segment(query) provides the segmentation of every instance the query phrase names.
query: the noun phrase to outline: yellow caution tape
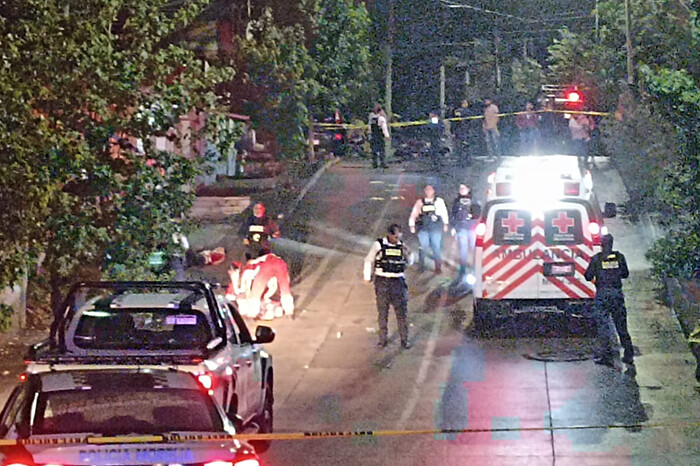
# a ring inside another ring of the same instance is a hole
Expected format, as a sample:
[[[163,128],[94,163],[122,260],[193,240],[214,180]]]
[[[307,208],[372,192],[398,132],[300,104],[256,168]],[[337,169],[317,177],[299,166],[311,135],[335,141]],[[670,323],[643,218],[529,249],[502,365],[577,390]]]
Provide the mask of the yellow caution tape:
[[[531,112],[536,114],[543,113],[576,114],[580,114],[592,116],[610,116],[611,112],[584,111],[566,110],[538,110]],[[363,123],[361,124],[348,124],[326,123],[314,123],[314,126],[324,129],[367,129],[368,125]],[[398,128],[414,126],[426,125],[430,122],[427,120],[418,120],[414,121],[389,123],[388,126]],[[483,119],[484,115],[477,115],[466,117],[453,117],[444,119],[443,121],[458,122],[463,121]],[[502,117],[515,116],[528,113],[523,110],[518,112],[501,113],[497,116]]]
[[[189,443],[221,441],[288,440],[295,440],[329,438],[431,435],[521,432],[545,432],[579,430],[621,429],[695,428],[700,427],[700,422],[689,422],[687,423],[644,423],[622,424],[536,427],[488,428],[439,429],[389,430],[378,430],[307,432],[275,433],[241,434],[234,435],[222,434],[189,434],[185,435],[171,434],[148,436],[88,437],[34,439],[0,440],[0,446],[29,445],[97,444],[171,443]]]

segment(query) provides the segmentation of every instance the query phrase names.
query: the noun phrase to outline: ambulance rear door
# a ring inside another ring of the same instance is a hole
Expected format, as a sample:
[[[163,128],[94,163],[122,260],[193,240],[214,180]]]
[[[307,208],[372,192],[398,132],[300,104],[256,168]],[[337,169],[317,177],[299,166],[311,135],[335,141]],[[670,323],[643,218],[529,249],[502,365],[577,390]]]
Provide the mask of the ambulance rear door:
[[[538,274],[539,299],[571,299],[575,300],[591,298],[595,295],[594,285],[584,279],[584,274],[595,248],[594,244],[599,242],[599,226],[596,224],[592,226],[588,210],[583,203],[571,202],[561,202],[555,207],[539,213],[534,213],[533,224],[533,234],[541,252],[539,256],[540,270]]]
[[[540,266],[533,243],[532,216],[529,210],[521,208],[515,203],[494,204],[488,212],[486,220],[486,229],[477,273],[481,272],[477,280],[481,282],[481,289],[477,289],[477,297],[494,300],[511,299],[532,299],[538,297],[538,273]]]

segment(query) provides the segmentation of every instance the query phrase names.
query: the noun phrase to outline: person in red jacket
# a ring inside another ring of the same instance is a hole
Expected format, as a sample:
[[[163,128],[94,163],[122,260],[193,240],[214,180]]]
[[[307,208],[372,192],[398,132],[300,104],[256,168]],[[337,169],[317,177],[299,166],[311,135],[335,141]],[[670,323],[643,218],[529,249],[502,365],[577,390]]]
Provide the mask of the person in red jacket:
[[[271,254],[267,254],[256,259],[249,260],[245,266],[235,261],[228,270],[231,281],[226,291],[227,299],[237,302],[240,315],[266,320],[293,314],[294,310],[294,301],[290,286],[290,278],[286,262],[278,256]],[[273,299],[279,291],[279,300]]]

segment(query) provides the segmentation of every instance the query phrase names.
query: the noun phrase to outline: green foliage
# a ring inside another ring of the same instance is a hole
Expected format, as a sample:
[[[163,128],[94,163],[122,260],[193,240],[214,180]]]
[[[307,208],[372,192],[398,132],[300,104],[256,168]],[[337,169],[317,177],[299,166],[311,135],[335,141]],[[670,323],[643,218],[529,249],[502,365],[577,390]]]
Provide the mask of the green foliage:
[[[282,155],[293,158],[304,157],[310,116],[322,117],[332,114],[333,109],[346,107],[370,80],[369,65],[370,58],[368,37],[369,17],[366,10],[362,4],[355,5],[351,0],[319,0],[305,8],[312,16],[310,23],[314,26],[304,28],[301,24],[283,25],[269,9],[259,18],[249,24],[247,37],[240,39],[240,46],[247,65],[249,82],[263,90],[264,99],[253,107],[253,112],[266,127],[276,134]]]
[[[625,77],[626,70],[624,50],[619,45],[615,47],[609,47],[604,44],[595,42],[593,38],[576,34],[565,29],[560,32],[561,36],[548,48],[550,65],[548,71],[549,80],[556,84],[575,84],[588,89],[587,104],[591,109],[603,111],[613,108],[617,101],[619,90],[618,82]]]
[[[655,274],[661,277],[666,276],[685,278],[700,276],[700,196],[700,142],[698,134],[700,127],[700,87],[698,81],[692,78],[687,71],[662,68],[655,71],[648,67],[643,67],[641,71],[649,91],[655,99],[656,105],[668,120],[672,122],[678,134],[677,157],[667,165],[658,193],[660,199],[670,207],[672,213],[668,236],[656,242],[648,255],[653,265]]]
[[[234,75],[232,69],[211,67],[206,69],[192,51],[171,42],[171,33],[190,25],[207,1],[192,1],[174,9],[164,0],[102,0],[94,3],[74,0],[16,0],[0,13],[0,48],[4,51],[0,71],[0,175],[0,205],[13,207],[0,210],[0,284],[15,282],[20,271],[45,252],[44,266],[56,285],[85,274],[97,278],[119,264],[136,264],[179,228],[169,220],[181,217],[193,201],[192,185],[205,157],[192,160],[154,149],[151,137],[171,134],[182,115],[194,109],[216,109],[218,99],[211,91],[216,84]],[[198,138],[216,135],[217,118],[212,118],[200,133],[192,132],[187,143],[194,144]],[[116,148],[117,134],[128,134],[131,140],[143,140],[143,149]],[[114,260],[105,263],[108,254]],[[231,144],[229,135],[224,144]]]
[[[544,79],[542,67],[537,61],[528,58],[523,60],[514,59],[511,65],[511,78],[514,90],[527,99],[533,99],[539,92]]]
[[[655,276],[660,279],[667,277],[672,277],[685,279],[696,278],[700,275],[700,234],[696,231],[679,228],[674,228],[664,237],[654,243],[646,255],[652,264],[652,270]]]
[[[6,332],[10,330],[12,326],[12,322],[13,310],[11,306],[4,304],[0,303],[0,332]]]
[[[310,52],[311,57],[316,66],[313,70],[315,79],[319,85],[318,97],[312,106],[326,113],[332,113],[333,109],[345,106],[351,98],[369,83],[370,76],[368,64],[370,59],[368,30],[370,25],[368,12],[361,4],[357,5],[348,0],[321,0],[319,4],[319,11],[317,17],[317,33],[314,37]]]
[[[624,181],[630,198],[627,207],[628,211],[635,215],[651,211],[665,211],[667,207],[662,199],[657,193],[666,169],[673,163],[676,149],[676,137],[675,128],[659,114],[653,112],[649,104],[642,103],[627,110],[623,122],[612,118],[605,118],[600,126],[605,147],[620,172],[624,174]]]
[[[304,31],[298,26],[278,27],[272,16],[272,12],[268,10],[263,16],[249,25],[250,33],[247,38],[241,38],[241,49],[247,61],[249,81],[263,90],[264,99],[259,103],[253,104],[253,112],[264,125],[276,135],[282,156],[294,158],[303,156],[306,145],[305,131],[309,120],[306,102],[308,97],[317,93],[317,85],[306,76],[305,72],[313,65],[305,45]]]

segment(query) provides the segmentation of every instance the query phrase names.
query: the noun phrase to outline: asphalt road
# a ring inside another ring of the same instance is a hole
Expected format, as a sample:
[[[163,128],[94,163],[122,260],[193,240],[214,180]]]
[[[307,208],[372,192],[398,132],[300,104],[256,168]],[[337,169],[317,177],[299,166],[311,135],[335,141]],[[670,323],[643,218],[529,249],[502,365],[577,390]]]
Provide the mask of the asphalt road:
[[[591,359],[593,341],[586,326],[552,318],[539,320],[525,318],[497,324],[489,337],[480,337],[472,330],[471,294],[450,295],[446,288],[456,272],[450,267],[441,276],[409,270],[411,338],[415,346],[409,350],[400,349],[392,315],[389,322],[392,341],[386,349],[376,348],[376,315],[373,288],[362,282],[362,262],[374,239],[382,236],[388,223],[406,225],[410,209],[425,182],[431,182],[450,205],[460,181],[473,187],[474,197],[483,202],[487,175],[496,165],[479,160],[470,169],[447,166],[437,175],[418,162],[393,164],[385,171],[371,170],[367,161],[349,160],[330,169],[309,192],[292,218],[283,219],[283,237],[274,247],[290,264],[297,307],[296,317],[272,321],[278,337],[268,348],[275,358],[275,420],[277,432],[387,430],[393,435],[334,439],[277,440],[263,457],[265,465],[424,465],[609,465],[700,464],[700,398],[693,379],[694,364],[672,312],[659,303],[657,286],[650,280],[644,254],[653,238],[653,226],[629,221],[624,213],[606,222],[616,239],[616,248],[626,254],[633,275],[625,282],[631,334],[637,351],[636,371],[594,365]],[[601,158],[592,174],[599,199],[624,205],[627,199],[618,174]],[[11,351],[0,360],[2,394],[6,395],[21,367],[21,358]],[[202,235],[210,243],[229,245],[240,242],[234,227],[213,226]],[[481,432],[454,434],[410,434],[410,430],[473,429]],[[449,237],[444,245],[448,260],[456,260],[456,243]],[[225,279],[225,265],[209,272],[210,278]],[[417,243],[406,227],[405,238],[413,247]]]
[[[438,276],[409,271],[411,336],[415,346],[409,350],[400,349],[396,333],[387,349],[375,348],[376,313],[372,287],[361,282],[362,261],[373,240],[381,236],[390,222],[406,225],[411,207],[426,181],[434,184],[450,205],[460,182],[465,181],[473,188],[475,199],[483,201],[486,177],[496,166],[479,160],[469,169],[447,166],[437,176],[419,163],[392,164],[387,171],[372,171],[366,162],[346,161],[330,170],[309,193],[293,219],[287,219],[286,241],[278,242],[277,251],[294,264],[298,317],[273,322],[279,336],[270,347],[276,363],[276,428],[277,432],[387,430],[397,435],[335,439],[277,440],[264,456],[266,464],[369,465],[399,464],[406,465],[438,464],[539,465],[700,464],[700,429],[694,425],[700,404],[693,377],[693,363],[673,314],[660,304],[643,255],[654,234],[650,225],[631,223],[624,214],[626,195],[618,173],[601,158],[593,174],[599,200],[620,203],[621,215],[606,222],[616,239],[616,248],[626,253],[633,274],[626,284],[630,329],[638,353],[635,372],[621,365],[613,369],[593,364],[590,327],[553,318],[538,320],[524,318],[497,326],[487,339],[476,335],[471,326],[472,295],[451,296],[446,290],[455,269]],[[415,436],[404,431],[425,429],[481,429],[485,432]],[[444,246],[449,259],[456,260],[456,245],[450,237]],[[415,246],[415,238],[406,231],[405,238]],[[395,322],[390,317],[390,332],[395,332]],[[639,424],[660,425],[652,428],[639,428]]]

